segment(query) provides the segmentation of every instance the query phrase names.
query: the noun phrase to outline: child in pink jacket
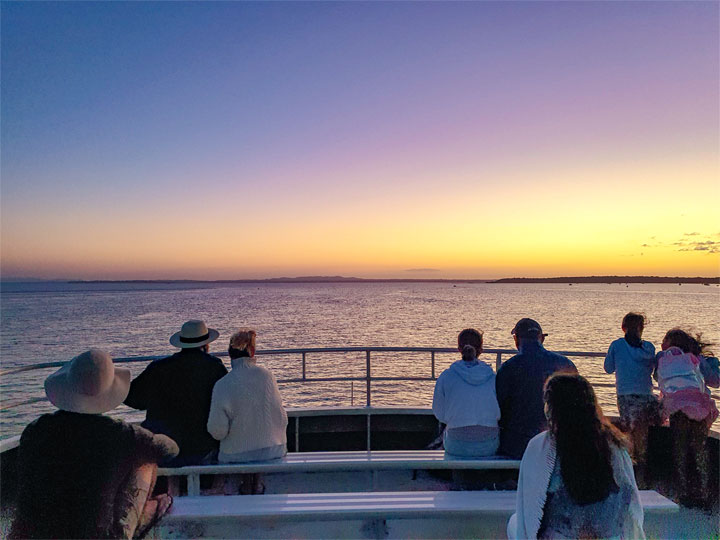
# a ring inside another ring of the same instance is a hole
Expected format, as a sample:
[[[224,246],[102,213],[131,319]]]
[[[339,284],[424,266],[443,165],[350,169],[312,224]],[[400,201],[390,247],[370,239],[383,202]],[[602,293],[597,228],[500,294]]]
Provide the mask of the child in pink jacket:
[[[681,329],[676,328],[668,331],[662,343],[662,350],[657,356],[658,363],[656,375],[661,392],[664,416],[669,419],[673,449],[673,484],[676,490],[681,504],[688,506],[702,506],[708,485],[708,467],[705,443],[711,425],[718,416],[718,410],[710,395],[703,372],[712,374],[707,365],[711,360],[699,354],[703,347],[697,340]],[[717,384],[718,380],[714,377],[708,377],[708,382]]]

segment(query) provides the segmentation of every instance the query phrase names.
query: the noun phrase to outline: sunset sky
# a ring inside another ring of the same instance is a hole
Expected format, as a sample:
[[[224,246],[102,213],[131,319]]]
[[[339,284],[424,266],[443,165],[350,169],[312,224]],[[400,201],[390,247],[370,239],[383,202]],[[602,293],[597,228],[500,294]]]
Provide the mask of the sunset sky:
[[[592,275],[720,275],[720,99],[718,2],[244,3],[2,3],[1,206],[0,270],[2,277],[113,279],[222,279],[314,275],[404,278],[475,278]]]

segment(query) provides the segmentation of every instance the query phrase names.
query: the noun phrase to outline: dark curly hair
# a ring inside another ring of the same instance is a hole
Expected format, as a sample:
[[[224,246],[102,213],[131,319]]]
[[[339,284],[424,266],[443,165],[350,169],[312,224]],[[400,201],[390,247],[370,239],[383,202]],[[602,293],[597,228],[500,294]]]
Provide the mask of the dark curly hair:
[[[588,381],[580,375],[570,374],[556,374],[545,382],[544,399],[548,409],[548,423],[550,432],[555,440],[563,481],[572,499],[581,506],[604,500],[610,493],[619,490],[613,476],[611,444],[626,449],[625,437],[609,422],[598,405],[594,390]]]
[[[702,341],[702,334],[697,334],[693,336],[688,332],[678,327],[667,331],[662,343],[668,347],[675,346],[687,353],[691,353],[699,356],[712,355],[713,353],[708,350],[713,344]]]

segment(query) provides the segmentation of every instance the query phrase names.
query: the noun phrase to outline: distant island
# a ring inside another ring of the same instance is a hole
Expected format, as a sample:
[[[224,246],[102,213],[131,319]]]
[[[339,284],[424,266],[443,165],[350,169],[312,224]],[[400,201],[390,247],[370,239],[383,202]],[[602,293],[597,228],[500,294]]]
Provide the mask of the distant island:
[[[283,277],[259,279],[217,280],[190,280],[186,279],[174,280],[69,280],[68,283],[123,283],[146,284],[201,284],[205,283],[220,284],[248,283],[255,284],[290,283],[470,283],[492,283],[496,284],[511,283],[566,283],[570,284],[591,283],[614,284],[645,283],[673,283],[696,284],[720,284],[720,277],[669,277],[647,276],[586,276],[539,278],[521,278],[517,277],[492,280],[484,279],[444,279],[396,278],[392,279],[347,277],[341,276],[301,276],[299,277]]]
[[[564,277],[542,278],[505,278],[492,281],[492,283],[600,283],[609,284],[650,283],[675,283],[698,284],[720,284],[720,277],[669,277],[647,276],[590,276],[588,277]]]

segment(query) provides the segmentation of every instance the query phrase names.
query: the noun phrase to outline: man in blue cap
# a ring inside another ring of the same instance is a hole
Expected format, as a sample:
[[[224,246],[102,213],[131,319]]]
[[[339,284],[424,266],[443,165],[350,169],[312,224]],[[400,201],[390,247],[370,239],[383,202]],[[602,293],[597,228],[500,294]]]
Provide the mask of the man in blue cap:
[[[517,322],[512,332],[518,353],[503,364],[497,372],[496,381],[496,392],[501,414],[499,423],[500,433],[500,444],[498,453],[517,459],[521,459],[528,442],[536,435],[547,428],[543,399],[543,386],[548,377],[559,371],[577,373],[575,365],[566,357],[546,350],[542,345],[546,336],[537,322],[529,318],[523,318]]]

